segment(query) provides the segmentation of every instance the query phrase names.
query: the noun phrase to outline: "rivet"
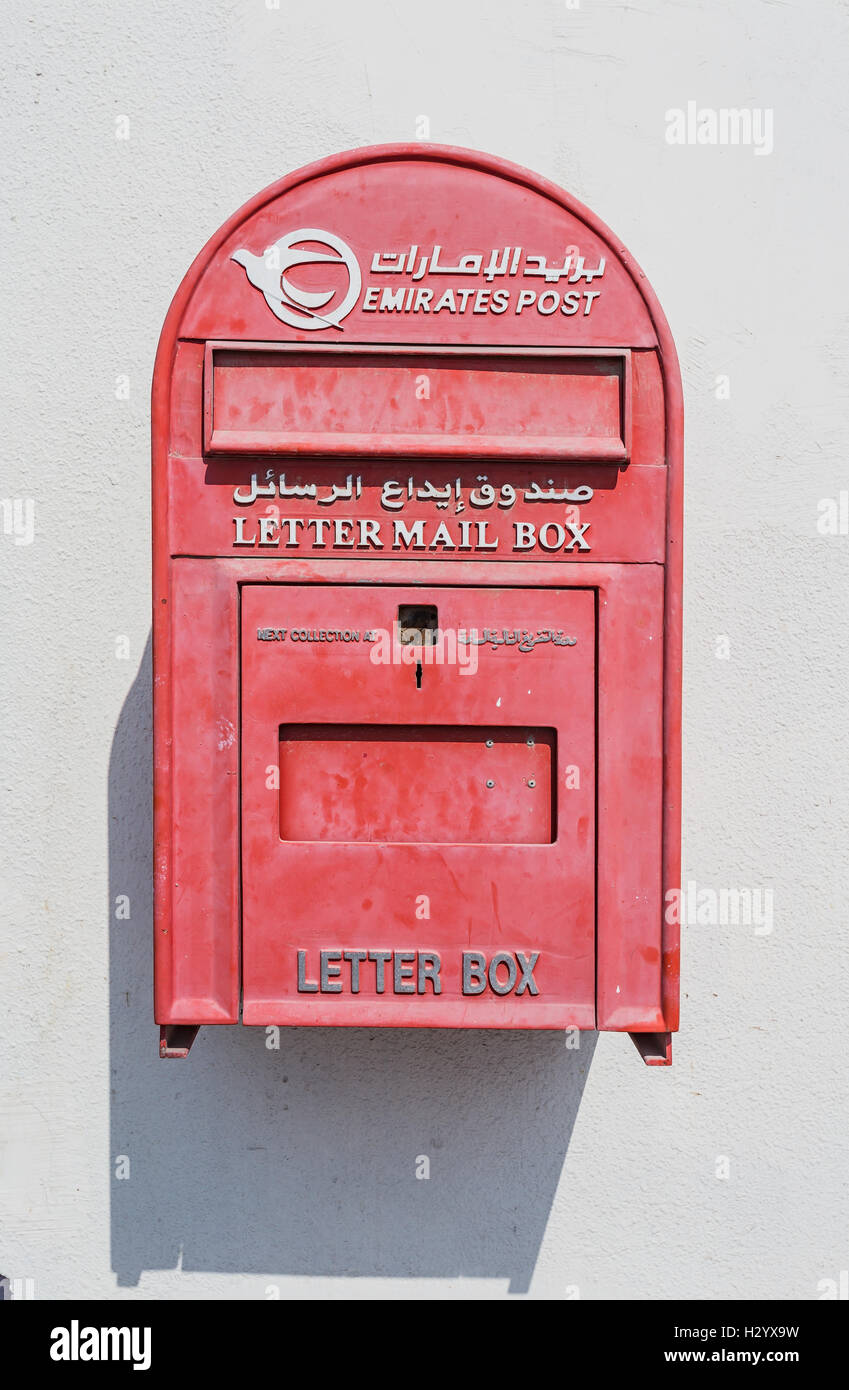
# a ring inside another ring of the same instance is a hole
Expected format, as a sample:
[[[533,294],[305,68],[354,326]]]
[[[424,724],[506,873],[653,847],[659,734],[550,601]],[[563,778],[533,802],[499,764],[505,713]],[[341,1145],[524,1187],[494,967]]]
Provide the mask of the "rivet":
[[[493,747],[493,740],[491,739],[487,739],[485,745],[488,749],[489,748]]]
[[[535,742],[533,738],[531,737],[527,739],[527,746],[532,747],[533,747]]]
[[[495,784],[493,779],[487,779],[486,784],[487,788],[492,789]]]
[[[534,788],[536,784],[534,779],[529,779],[528,784],[529,788]]]

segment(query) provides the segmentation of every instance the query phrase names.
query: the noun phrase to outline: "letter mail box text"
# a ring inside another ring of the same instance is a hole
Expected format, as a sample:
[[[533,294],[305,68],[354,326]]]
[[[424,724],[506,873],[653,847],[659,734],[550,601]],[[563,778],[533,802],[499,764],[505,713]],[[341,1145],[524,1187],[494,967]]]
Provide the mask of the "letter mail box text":
[[[604,224],[564,192],[521,169],[476,153],[420,144],[355,151],[304,169],[258,195],[217,232],[180,285],[162,332],[153,387],[155,834],[155,1005],[163,1056],[185,1055],[200,1024],[602,1029],[630,1032],[647,1063],[667,1063],[678,1018],[682,412],[679,373],[669,330],[646,280]]]

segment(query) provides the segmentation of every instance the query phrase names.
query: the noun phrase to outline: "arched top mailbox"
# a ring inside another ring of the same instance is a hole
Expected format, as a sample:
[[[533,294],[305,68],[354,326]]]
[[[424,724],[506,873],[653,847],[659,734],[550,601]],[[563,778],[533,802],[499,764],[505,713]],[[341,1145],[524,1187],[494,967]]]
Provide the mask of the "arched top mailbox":
[[[254,198],[214,235],[180,284],[162,332],[153,381],[153,419],[156,1014],[163,1055],[183,1055],[201,1023],[607,1029],[631,1032],[647,1062],[667,1062],[677,1018],[678,926],[668,902],[679,884],[682,390],[669,327],[643,274],[609,229],[567,193],[521,168],[475,152],[416,143],[353,150],[292,174]]]

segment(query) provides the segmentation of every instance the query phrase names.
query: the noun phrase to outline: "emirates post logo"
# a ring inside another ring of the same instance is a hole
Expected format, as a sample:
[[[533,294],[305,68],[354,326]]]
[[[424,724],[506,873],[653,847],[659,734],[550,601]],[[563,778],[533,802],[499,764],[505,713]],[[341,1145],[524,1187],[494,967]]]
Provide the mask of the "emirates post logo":
[[[290,327],[305,330],[317,330],[331,327],[341,330],[341,322],[354,307],[360,294],[362,280],[360,268],[354,253],[338,236],[319,229],[305,228],[286,233],[260,256],[245,249],[236,250],[231,258],[244,268],[249,281],[261,292],[273,313]],[[312,276],[313,288],[306,289],[292,282],[290,274],[295,268],[320,265],[327,271],[322,288],[315,288],[316,276]],[[318,246],[323,250],[310,249]]]

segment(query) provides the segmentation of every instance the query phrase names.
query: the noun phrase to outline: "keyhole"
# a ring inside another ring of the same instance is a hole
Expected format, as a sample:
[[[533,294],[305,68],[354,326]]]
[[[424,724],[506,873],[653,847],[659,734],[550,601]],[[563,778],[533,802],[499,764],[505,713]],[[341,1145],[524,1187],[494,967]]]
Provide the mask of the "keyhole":
[[[416,646],[420,648],[435,644],[438,637],[438,617],[436,605],[410,604],[401,604],[398,609],[397,630],[400,642],[406,646]],[[415,666],[416,689],[421,690],[423,675],[423,661],[417,658]]]

